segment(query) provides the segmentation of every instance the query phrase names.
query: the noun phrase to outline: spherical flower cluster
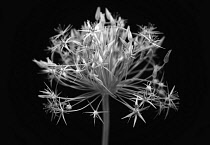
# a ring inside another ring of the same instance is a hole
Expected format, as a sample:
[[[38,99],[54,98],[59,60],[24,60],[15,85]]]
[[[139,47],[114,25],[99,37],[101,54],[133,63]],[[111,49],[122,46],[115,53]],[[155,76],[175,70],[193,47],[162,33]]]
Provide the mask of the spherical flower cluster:
[[[138,33],[132,33],[129,26],[125,29],[125,20],[120,17],[114,19],[108,10],[103,14],[98,7],[95,15],[96,21],[94,24],[87,20],[80,30],[71,29],[71,25],[63,29],[60,25],[56,30],[58,34],[50,38],[52,45],[47,50],[51,52],[51,57],[46,58],[47,61],[41,61],[33,60],[37,65],[43,69],[41,73],[46,73],[52,88],[52,82],[56,80],[56,86],[59,84],[73,89],[82,90],[88,92],[75,97],[61,96],[61,93],[57,93],[57,86],[53,92],[46,83],[47,90],[39,91],[44,94],[38,96],[47,99],[47,102],[44,107],[53,114],[53,118],[57,116],[59,121],[61,117],[66,124],[64,114],[82,110],[89,107],[94,111],[90,112],[84,112],[93,114],[94,122],[96,118],[100,119],[103,123],[102,119],[98,113],[107,113],[107,110],[98,111],[100,105],[104,98],[105,97],[110,97],[126,106],[130,111],[132,112],[121,119],[134,117],[134,121],[133,126],[135,126],[138,117],[145,122],[141,112],[151,107],[158,110],[158,115],[165,109],[167,117],[170,108],[177,110],[177,106],[179,98],[174,86],[169,92],[168,86],[163,80],[163,74],[160,79],[160,74],[164,66],[168,61],[171,50],[166,54],[162,65],[157,65],[154,59],[156,55],[156,50],[165,48],[161,47],[164,37],[159,38],[160,32],[154,30],[156,29],[153,25],[145,26],[139,26],[140,30]],[[100,97],[100,101],[95,110],[92,104]],[[81,102],[87,102],[86,105],[81,106]]]

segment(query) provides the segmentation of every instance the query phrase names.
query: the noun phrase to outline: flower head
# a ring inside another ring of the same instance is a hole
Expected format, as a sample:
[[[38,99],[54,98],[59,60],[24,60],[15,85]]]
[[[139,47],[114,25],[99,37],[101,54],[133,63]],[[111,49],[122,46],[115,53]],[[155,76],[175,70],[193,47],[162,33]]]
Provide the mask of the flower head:
[[[88,21],[84,23],[80,30],[71,29],[70,25],[66,28],[62,29],[60,25],[56,30],[58,34],[50,38],[53,45],[47,48],[51,53],[51,59],[47,57],[47,62],[34,60],[34,62],[44,69],[42,72],[48,74],[51,81],[55,80],[57,84],[76,89],[89,91],[90,92],[76,97],[57,97],[59,104],[56,100],[57,110],[62,113],[67,112],[72,112],[81,110],[89,106],[94,110],[91,102],[81,108],[73,109],[76,106],[86,100],[98,95],[108,95],[133,110],[131,114],[123,118],[128,118],[135,114],[135,118],[134,122],[136,122],[138,116],[144,121],[143,117],[141,116],[140,112],[151,106],[154,108],[165,108],[169,107],[176,108],[173,102],[177,100],[178,96],[175,96],[171,93],[167,94],[165,90],[169,88],[163,83],[163,78],[159,82],[159,75],[160,71],[168,61],[171,50],[165,55],[164,64],[160,66],[156,64],[155,60],[153,59],[156,55],[156,49],[166,49],[161,46],[164,39],[164,37],[159,38],[159,34],[163,33],[156,31],[154,25],[144,26],[139,26],[141,30],[137,33],[132,33],[129,26],[125,27],[125,20],[120,17],[114,18],[107,8],[104,15],[98,7],[95,16],[96,20],[95,24]],[[41,92],[46,94],[52,98],[52,92]],[[95,119],[98,115],[97,109],[93,114]],[[134,103],[136,107],[132,108],[130,103]],[[56,60],[55,54],[59,55],[60,58]],[[38,95],[43,98],[44,95]],[[105,15],[108,20],[106,22]],[[62,107],[67,105],[67,107]]]

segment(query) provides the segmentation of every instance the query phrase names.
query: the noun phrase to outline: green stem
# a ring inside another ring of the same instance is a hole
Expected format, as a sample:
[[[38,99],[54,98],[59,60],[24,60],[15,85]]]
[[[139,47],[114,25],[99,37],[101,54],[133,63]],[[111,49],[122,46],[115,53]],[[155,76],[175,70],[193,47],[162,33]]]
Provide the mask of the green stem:
[[[104,113],[103,114],[103,119],[104,123],[103,126],[103,130],[102,134],[103,132],[102,139],[102,145],[108,145],[109,139],[109,126],[110,128],[109,123],[110,123],[109,104],[109,97],[108,95],[104,95],[103,98],[103,111],[108,111]]]

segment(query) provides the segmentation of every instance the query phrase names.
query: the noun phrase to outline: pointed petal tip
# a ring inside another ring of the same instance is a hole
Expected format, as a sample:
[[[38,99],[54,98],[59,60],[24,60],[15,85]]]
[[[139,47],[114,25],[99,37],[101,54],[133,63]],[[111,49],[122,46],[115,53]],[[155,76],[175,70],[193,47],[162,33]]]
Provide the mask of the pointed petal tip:
[[[100,14],[101,10],[100,7],[97,7],[96,14],[95,15],[95,19],[98,20],[100,19]]]
[[[110,12],[106,7],[105,10],[105,11],[107,19],[110,20],[111,23],[115,23],[115,21]]]

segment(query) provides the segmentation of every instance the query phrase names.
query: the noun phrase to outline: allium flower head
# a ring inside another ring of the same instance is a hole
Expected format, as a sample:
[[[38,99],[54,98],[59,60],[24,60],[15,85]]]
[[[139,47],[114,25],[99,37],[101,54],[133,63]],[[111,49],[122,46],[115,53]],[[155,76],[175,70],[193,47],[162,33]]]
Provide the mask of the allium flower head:
[[[158,110],[159,115],[164,109],[167,115],[170,108],[177,109],[176,103],[179,98],[174,86],[170,92],[168,86],[164,81],[161,72],[164,66],[168,61],[171,50],[166,54],[163,65],[157,65],[154,59],[157,49],[166,49],[160,46],[165,38],[160,36],[161,32],[156,31],[154,25],[144,26],[139,26],[140,31],[136,33],[132,33],[129,26],[125,27],[125,20],[120,17],[114,18],[107,8],[104,15],[98,7],[95,17],[96,21],[93,23],[87,20],[79,30],[74,29],[69,26],[63,29],[60,25],[56,30],[58,34],[50,38],[53,45],[47,48],[51,53],[51,58],[48,57],[46,62],[34,60],[34,62],[42,68],[42,73],[46,73],[51,84],[55,80],[57,85],[59,84],[74,89],[87,91],[87,93],[75,97],[61,96],[51,90],[49,86],[46,91],[40,91],[45,94],[38,97],[45,98],[49,101],[45,106],[53,115],[63,119],[65,122],[64,114],[82,110],[88,107],[93,110],[94,124],[96,116],[103,122],[98,113],[107,113],[107,110],[97,111],[101,102],[110,97],[126,106],[130,111],[132,112],[121,119],[134,117],[133,127],[135,125],[138,117],[144,122],[146,122],[141,113],[152,107]],[[93,107],[93,103],[98,99],[100,99],[100,103],[95,107]],[[81,102],[86,102],[86,105],[80,106]],[[60,58],[54,56],[56,55]]]

